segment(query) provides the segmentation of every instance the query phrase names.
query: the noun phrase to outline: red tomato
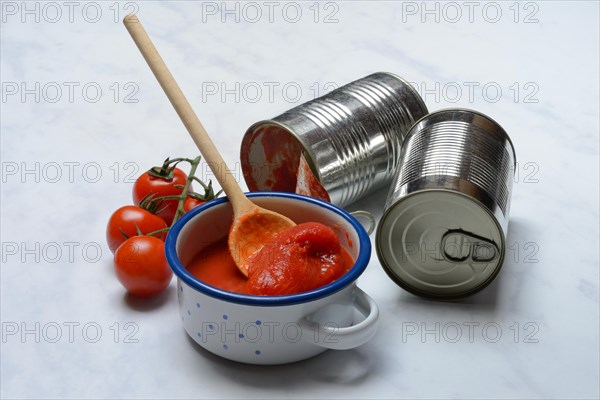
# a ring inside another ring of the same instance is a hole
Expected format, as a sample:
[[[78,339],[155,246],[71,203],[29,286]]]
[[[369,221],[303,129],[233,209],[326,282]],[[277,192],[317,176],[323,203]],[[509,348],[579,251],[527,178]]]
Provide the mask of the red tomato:
[[[154,198],[165,196],[175,196],[180,195],[187,180],[187,175],[181,170],[173,167],[171,176],[163,177],[152,176],[148,171],[141,175],[136,181],[133,188],[133,198],[134,204],[139,205],[142,200],[150,194],[154,194]],[[157,213],[165,222],[169,226],[171,225],[178,206],[178,199],[167,199],[157,208],[163,210]],[[193,190],[190,184],[190,190]],[[182,187],[175,187],[179,185]]]
[[[148,211],[136,206],[124,206],[115,211],[111,216],[108,223],[106,233],[106,237],[109,248],[114,253],[121,244],[127,239],[123,233],[128,237],[132,237],[138,235],[137,228],[144,234],[167,228],[165,221],[158,216],[153,214]],[[167,231],[155,236],[164,241]]]
[[[206,201],[198,199],[191,197],[188,196],[185,201],[184,204],[184,208],[185,212],[187,212],[194,208],[199,206],[205,203]]]
[[[164,243],[159,239],[149,236],[136,236],[128,239],[120,246],[115,253],[114,262],[115,271],[118,279],[131,295],[144,297],[156,295],[168,287],[172,277],[172,272],[166,259],[164,248]]]

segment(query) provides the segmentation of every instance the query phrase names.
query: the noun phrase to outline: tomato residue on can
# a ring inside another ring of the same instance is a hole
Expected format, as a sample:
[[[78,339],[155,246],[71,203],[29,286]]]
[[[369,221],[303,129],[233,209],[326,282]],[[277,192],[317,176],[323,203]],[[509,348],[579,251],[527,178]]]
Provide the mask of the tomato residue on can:
[[[303,154],[302,154],[299,161],[299,165],[297,171],[297,176],[295,192],[299,194],[302,194],[317,198],[330,202],[330,196],[313,173]]]
[[[251,165],[251,169],[244,169],[244,176],[250,191],[264,190],[271,191],[278,191],[303,194],[318,198],[330,202],[330,197],[328,193],[311,169],[303,153],[304,147],[297,139],[278,126],[270,126],[262,128],[256,132],[252,140],[243,142],[241,152],[242,164]]]

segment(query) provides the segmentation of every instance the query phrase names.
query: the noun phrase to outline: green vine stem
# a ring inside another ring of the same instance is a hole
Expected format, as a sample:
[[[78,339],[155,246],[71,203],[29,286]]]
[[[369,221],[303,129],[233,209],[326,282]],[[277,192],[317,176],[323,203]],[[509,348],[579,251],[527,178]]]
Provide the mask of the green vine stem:
[[[154,236],[164,232],[168,232],[170,229],[170,227],[166,227],[168,228],[163,228],[159,230],[153,231],[145,234],[145,236]]]
[[[167,158],[163,163],[162,167],[152,167],[148,172],[149,175],[156,178],[160,178],[164,179],[169,180],[173,179],[173,171],[178,164],[183,161],[192,163],[194,161],[187,158],[177,158],[173,159]]]
[[[186,159],[191,165],[190,172],[187,179],[182,192],[179,197],[178,207],[172,222],[171,227],[175,224],[179,217],[185,213],[184,206],[185,199],[187,198],[189,190],[191,183],[195,177],[195,173],[200,162],[202,156],[199,156],[192,160]]]

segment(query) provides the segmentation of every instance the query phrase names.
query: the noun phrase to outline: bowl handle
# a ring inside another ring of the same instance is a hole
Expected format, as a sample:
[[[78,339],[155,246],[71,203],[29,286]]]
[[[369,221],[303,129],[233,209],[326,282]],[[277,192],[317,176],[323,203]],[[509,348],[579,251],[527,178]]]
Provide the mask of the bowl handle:
[[[379,310],[377,305],[372,298],[359,288],[354,286],[352,296],[353,302],[352,306],[362,314],[365,318],[357,324],[347,327],[339,327],[334,324],[330,323],[323,324],[314,320],[309,316],[302,318],[299,322],[299,326],[304,331],[301,338],[322,347],[330,349],[343,350],[357,347],[365,343],[374,336],[378,328]]]
[[[358,210],[349,213],[363,226],[369,236],[374,230],[376,226],[376,221],[374,217],[370,212],[362,210]]]

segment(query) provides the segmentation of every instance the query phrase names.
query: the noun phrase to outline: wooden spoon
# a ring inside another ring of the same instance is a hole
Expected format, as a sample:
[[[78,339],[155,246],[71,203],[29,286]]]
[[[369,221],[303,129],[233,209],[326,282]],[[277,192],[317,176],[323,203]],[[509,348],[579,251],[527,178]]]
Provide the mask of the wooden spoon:
[[[295,225],[293,221],[282,215],[257,206],[248,199],[243,192],[198,118],[144,29],[137,16],[130,14],[124,18],[123,22],[144,58],[206,161],[232,204],[234,217],[228,239],[229,250],[237,266],[244,275],[248,276],[248,257],[272,240],[273,236]]]

